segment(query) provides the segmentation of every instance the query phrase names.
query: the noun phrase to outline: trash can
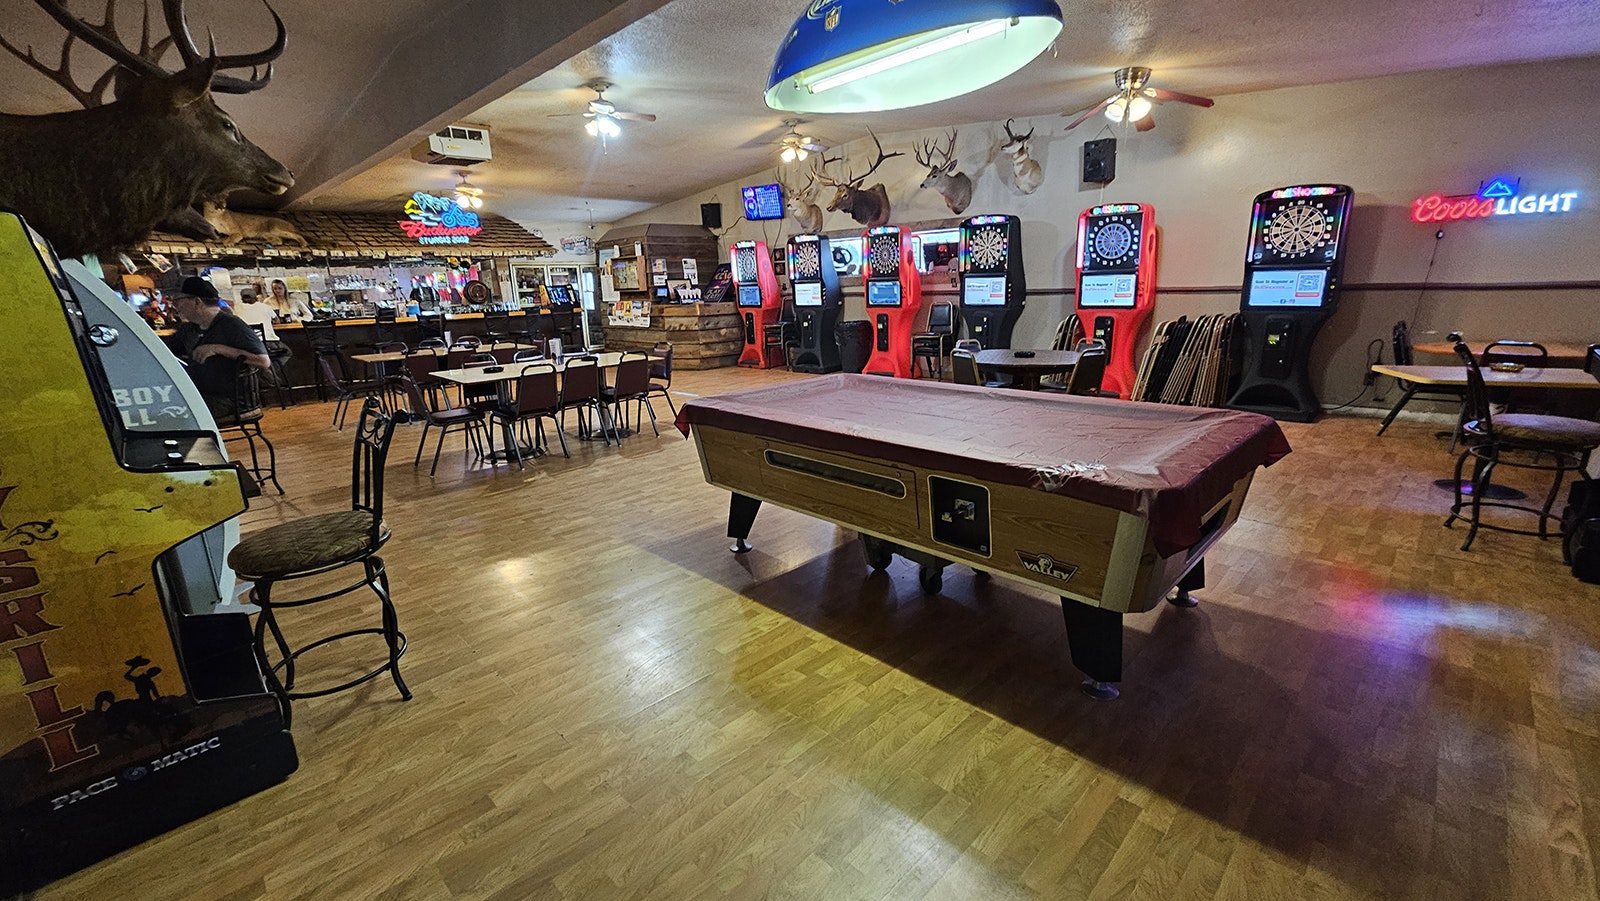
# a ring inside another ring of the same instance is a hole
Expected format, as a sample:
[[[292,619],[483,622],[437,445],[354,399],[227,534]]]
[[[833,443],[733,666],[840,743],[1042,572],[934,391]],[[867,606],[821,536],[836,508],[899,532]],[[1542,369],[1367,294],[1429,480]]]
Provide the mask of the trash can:
[[[846,320],[838,323],[835,329],[835,338],[839,348],[841,365],[843,372],[862,373],[870,355],[873,336],[872,323],[867,320]]]

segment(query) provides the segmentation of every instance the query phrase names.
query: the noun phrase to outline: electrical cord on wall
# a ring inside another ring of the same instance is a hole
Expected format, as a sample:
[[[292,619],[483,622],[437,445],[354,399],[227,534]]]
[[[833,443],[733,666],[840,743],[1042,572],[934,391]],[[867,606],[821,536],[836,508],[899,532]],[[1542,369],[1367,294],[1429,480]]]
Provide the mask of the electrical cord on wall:
[[[1445,235],[1444,229],[1439,229],[1434,236],[1435,240],[1420,289],[1409,320],[1414,325],[1420,327],[1421,323],[1420,318],[1423,304],[1427,289],[1430,283],[1440,245]]]
[[[1323,412],[1333,412],[1351,406],[1362,398],[1373,384],[1375,379],[1371,372],[1371,366],[1381,363],[1382,358],[1383,338],[1372,339],[1367,346],[1365,355],[1366,363],[1363,368],[1363,381],[1360,391],[1348,401],[1333,407],[1324,407]]]

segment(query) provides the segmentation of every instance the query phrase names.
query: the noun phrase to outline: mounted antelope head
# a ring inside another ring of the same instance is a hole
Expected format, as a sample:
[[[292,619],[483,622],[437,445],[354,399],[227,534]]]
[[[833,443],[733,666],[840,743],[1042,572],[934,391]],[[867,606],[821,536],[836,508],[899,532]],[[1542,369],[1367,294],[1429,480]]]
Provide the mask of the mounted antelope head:
[[[801,233],[814,234],[821,232],[823,213],[815,201],[819,190],[815,168],[808,173],[808,182],[797,190],[784,180],[781,171],[776,178],[784,193],[786,209],[797,225]]]
[[[875,134],[869,128],[877,150],[877,159],[866,172],[859,176],[847,175],[843,181],[833,179],[826,175],[825,168],[818,171],[817,177],[822,184],[836,188],[835,196],[826,208],[830,211],[842,211],[851,216],[854,221],[864,226],[873,227],[887,224],[890,214],[890,206],[885,187],[881,182],[868,189],[861,188],[865,180],[888,158],[903,156],[902,152],[885,154]]]
[[[1011,126],[1013,119],[1007,119],[1004,127],[1008,140],[1000,148],[1001,152],[1012,157],[1013,176],[1012,181],[1014,186],[1021,194],[1032,194],[1042,184],[1043,174],[1041,165],[1030,156],[1027,143],[1034,133],[1034,129],[1020,136],[1013,133]]]
[[[255,53],[218,56],[213,46],[202,56],[189,33],[181,0],[161,0],[168,35],[151,44],[147,7],[138,51],[125,45],[114,20],[115,0],[108,0],[104,23],[92,24],[74,16],[61,0],[34,0],[68,32],[55,68],[0,38],[1,46],[66,89],[85,109],[38,116],[0,115],[0,205],[17,211],[50,240],[61,257],[126,248],[144,239],[157,227],[208,240],[217,237],[196,206],[241,188],[282,195],[295,181],[284,166],[249,141],[212,98],[212,92],[244,94],[266,87],[287,39],[283,21],[268,5],[277,33],[271,45]],[[112,59],[113,65],[85,89],[71,75],[70,50],[77,39]],[[176,48],[184,68],[170,73],[159,65],[167,50]],[[217,73],[249,67],[248,79]],[[113,88],[115,101],[105,102],[106,89]]]
[[[952,213],[961,214],[971,202],[973,191],[973,182],[968,175],[956,171],[957,162],[952,156],[957,134],[953,128],[949,135],[948,145],[941,150],[932,142],[922,142],[915,152],[916,161],[930,169],[921,184],[922,189],[932,188],[941,195]]]

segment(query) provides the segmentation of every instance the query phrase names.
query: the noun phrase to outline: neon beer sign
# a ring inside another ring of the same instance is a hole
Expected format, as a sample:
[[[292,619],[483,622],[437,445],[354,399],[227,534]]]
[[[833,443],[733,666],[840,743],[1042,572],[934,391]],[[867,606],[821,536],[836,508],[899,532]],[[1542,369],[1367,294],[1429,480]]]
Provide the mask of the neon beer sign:
[[[1477,193],[1469,195],[1451,195],[1431,194],[1414,200],[1411,217],[1415,222],[1426,223],[1516,215],[1536,215],[1569,212],[1579,194],[1575,191],[1540,194],[1520,194],[1520,179],[1493,178],[1481,185]]]
[[[417,191],[407,201],[403,210],[408,218],[397,223],[407,236],[424,245],[469,244],[471,239],[483,231],[478,214],[462,209],[454,200]]]

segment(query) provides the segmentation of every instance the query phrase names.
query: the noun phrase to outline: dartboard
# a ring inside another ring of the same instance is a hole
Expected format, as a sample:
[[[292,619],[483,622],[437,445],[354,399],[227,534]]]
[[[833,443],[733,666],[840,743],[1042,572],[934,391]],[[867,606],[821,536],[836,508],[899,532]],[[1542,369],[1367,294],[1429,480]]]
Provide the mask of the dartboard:
[[[1008,245],[1006,231],[1002,225],[995,227],[980,227],[971,232],[969,240],[970,259],[972,268],[982,270],[997,270],[1005,267],[1008,257]]]
[[[871,271],[874,276],[890,276],[898,273],[900,242],[898,233],[871,235],[870,255],[869,260]]]
[[[736,257],[734,269],[739,280],[747,282],[755,280],[757,271],[757,251],[754,245],[749,246],[736,246]]]
[[[1138,262],[1141,232],[1140,217],[1120,214],[1090,217],[1085,236],[1085,246],[1082,251],[1084,268],[1090,270],[1130,266]]]
[[[819,244],[815,242],[794,243],[794,263],[791,278],[808,279],[816,279],[821,277],[821,264]]]
[[[1332,230],[1332,218],[1316,206],[1297,204],[1281,208],[1269,217],[1265,225],[1264,241],[1278,256],[1290,258],[1304,256],[1316,250],[1329,240]]]

